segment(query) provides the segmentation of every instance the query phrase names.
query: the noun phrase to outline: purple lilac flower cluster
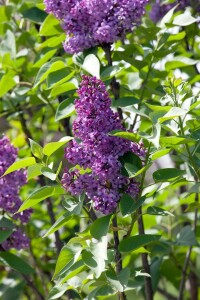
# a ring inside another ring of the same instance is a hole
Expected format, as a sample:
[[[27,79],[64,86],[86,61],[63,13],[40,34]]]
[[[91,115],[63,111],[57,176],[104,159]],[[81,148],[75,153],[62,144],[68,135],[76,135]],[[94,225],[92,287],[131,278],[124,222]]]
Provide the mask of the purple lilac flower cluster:
[[[14,213],[18,210],[22,203],[19,196],[19,191],[22,186],[26,183],[26,172],[22,170],[19,170],[0,178],[0,210],[5,214],[9,215],[9,216],[13,214],[12,218],[20,224],[24,224],[28,222],[30,215],[32,211],[31,208],[25,211],[14,215]],[[0,138],[0,176],[2,176],[7,169],[14,163],[17,157],[18,150],[12,145],[7,137]],[[1,246],[6,250],[13,248],[20,249],[28,247],[29,240],[23,232],[17,227],[16,227],[11,235],[7,240],[3,242]]]
[[[84,76],[78,91],[79,99],[75,100],[75,108],[78,116],[73,123],[73,132],[76,139],[70,142],[68,147],[65,150],[65,156],[69,163],[76,166],[70,170],[66,169],[63,175],[62,182],[65,189],[74,195],[79,195],[85,192],[87,196],[93,203],[95,209],[100,211],[105,214],[109,214],[115,210],[123,192],[127,193],[134,197],[139,193],[139,184],[133,179],[126,177],[121,174],[122,165],[119,160],[121,156],[130,151],[141,157],[145,157],[145,150],[139,145],[128,140],[108,135],[111,130],[124,129],[120,121],[118,113],[114,113],[110,108],[111,100],[104,84],[101,80],[96,79],[95,77]],[[88,168],[91,171],[87,172]]]
[[[167,4],[162,2],[165,2],[161,0],[156,0],[152,7],[150,14],[152,21],[156,23],[157,22],[171,9],[176,5],[178,4],[178,6],[176,10],[184,10],[187,6],[191,6],[196,11],[200,11],[200,2],[199,0],[195,1],[191,0],[176,0],[172,3]]]
[[[75,53],[94,46],[106,43],[111,43],[124,38],[126,33],[132,31],[134,25],[139,24],[144,13],[144,9],[149,0],[67,0],[44,0],[46,7],[46,12],[55,14],[55,17],[61,20],[62,26],[68,36],[64,44],[65,51],[71,53]]]

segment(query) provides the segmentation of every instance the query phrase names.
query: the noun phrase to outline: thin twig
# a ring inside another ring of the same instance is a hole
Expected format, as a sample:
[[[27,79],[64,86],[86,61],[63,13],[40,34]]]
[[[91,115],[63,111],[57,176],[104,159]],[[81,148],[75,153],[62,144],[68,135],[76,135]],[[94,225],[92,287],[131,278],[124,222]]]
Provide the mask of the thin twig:
[[[146,300],[153,300],[153,289],[152,284],[151,277],[147,276],[146,275],[144,280],[145,284],[145,292]],[[137,212],[139,217],[138,218],[138,231],[140,235],[145,233],[143,218],[142,213],[142,207],[140,207]],[[150,266],[148,260],[148,254],[146,253],[142,253],[141,255],[142,261],[142,265],[145,273],[151,274],[150,273]],[[145,173],[144,171],[141,180],[141,191],[139,197],[141,197],[144,183],[146,171]],[[143,164],[147,165],[149,159],[149,155],[151,146],[151,144],[150,142],[146,156],[145,163]]]
[[[157,289],[159,293],[160,293],[164,296],[165,296],[167,300],[177,300],[177,297],[174,296],[170,294],[165,290],[162,289],[158,287]]]
[[[111,84],[110,83],[111,90],[114,96],[115,100],[119,99],[120,95],[120,86],[119,82],[117,82],[115,75],[112,79]],[[106,58],[108,62],[108,66],[112,66],[113,65],[111,52],[111,48],[110,44],[103,44],[102,47],[103,51],[104,50]],[[117,110],[121,121],[123,125],[124,125],[122,109],[118,107]]]
[[[153,300],[153,290],[152,286],[151,277],[147,276],[146,275],[144,279],[145,283],[145,290],[146,300]],[[142,210],[141,206],[138,210],[138,214],[140,215],[138,219],[138,231],[140,235],[143,234],[145,234],[143,218],[142,217]],[[148,254],[146,253],[142,253],[141,256],[142,260],[142,264],[144,272],[150,274],[150,268],[148,260]]]
[[[36,296],[37,297],[36,300],[45,300],[45,298],[40,292],[34,284],[27,275],[21,274],[22,276],[25,280],[30,288],[32,289]]]
[[[56,221],[55,215],[53,211],[53,207],[51,198],[48,198],[46,199],[48,214],[50,218],[52,226]],[[61,240],[59,231],[58,230],[54,232],[55,239],[55,243],[57,251],[57,254],[59,254],[63,246],[63,244]],[[39,181],[41,186],[44,186],[45,185],[45,181],[43,177],[39,177]]]
[[[119,247],[119,238],[118,231],[113,231],[114,243],[115,253],[116,269],[116,273],[119,274],[121,272],[122,268],[122,257],[118,247]],[[127,299],[125,293],[123,292],[118,292],[118,299],[121,300],[125,300]],[[115,214],[112,220],[112,224],[114,228],[116,227],[117,229],[118,225],[117,222],[117,218]]]

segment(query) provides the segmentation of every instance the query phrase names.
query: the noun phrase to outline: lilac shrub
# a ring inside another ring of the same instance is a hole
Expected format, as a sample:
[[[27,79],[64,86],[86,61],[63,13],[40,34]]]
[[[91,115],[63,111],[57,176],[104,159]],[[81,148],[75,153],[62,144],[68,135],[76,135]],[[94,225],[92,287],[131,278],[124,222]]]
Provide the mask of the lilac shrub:
[[[79,195],[85,192],[87,196],[92,202],[95,209],[105,214],[114,212],[120,199],[121,193],[127,193],[135,198],[139,192],[139,184],[134,180],[122,175],[121,172],[122,165],[120,159],[126,152],[131,152],[141,157],[145,157],[145,152],[141,145],[132,142],[118,137],[110,136],[108,133],[114,130],[125,130],[121,124],[118,113],[113,112],[110,107],[111,100],[104,84],[101,80],[96,79],[95,77],[84,76],[78,91],[79,99],[75,100],[75,108],[77,113],[77,117],[73,123],[73,131],[75,140],[71,141],[65,151],[65,156],[69,163],[75,166],[74,168],[65,170],[62,180],[62,184],[67,191],[74,195]]]
[[[175,0],[174,2],[167,4],[166,5],[166,1],[158,0],[156,0],[152,7],[150,14],[152,21],[156,23],[157,22],[171,9],[176,5],[178,4],[178,6],[176,10],[184,10],[186,7],[191,6],[195,11],[199,11],[200,9],[200,2],[199,0],[195,1],[191,0]]]
[[[25,224],[28,222],[30,215],[32,211],[31,209],[26,210],[20,213],[15,214],[18,210],[22,203],[19,196],[19,191],[22,186],[26,183],[26,172],[23,170],[19,170],[0,178],[0,211],[3,214],[8,216],[18,224],[13,230],[13,232],[9,238],[0,245],[6,250],[13,248],[20,249],[27,248],[29,244],[29,240],[26,236],[21,230],[18,226],[20,224]],[[4,173],[16,160],[18,151],[12,144],[11,146],[10,140],[6,137],[0,138],[0,175],[1,177]]]
[[[46,7],[46,11],[49,13],[53,13],[61,22],[62,26],[66,33],[67,37],[64,46],[65,51],[71,53],[75,53],[94,46],[106,43],[111,43],[124,38],[127,32],[131,32],[134,26],[140,23],[142,15],[144,14],[145,5],[150,1],[148,0],[71,0],[67,1],[63,0],[44,0]]]

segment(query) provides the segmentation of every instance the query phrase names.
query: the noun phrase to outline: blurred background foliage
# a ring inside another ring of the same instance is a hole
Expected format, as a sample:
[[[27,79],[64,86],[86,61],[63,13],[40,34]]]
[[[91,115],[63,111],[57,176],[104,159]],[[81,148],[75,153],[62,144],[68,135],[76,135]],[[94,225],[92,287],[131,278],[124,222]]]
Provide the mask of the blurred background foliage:
[[[0,133],[7,135],[15,147],[19,148],[19,158],[32,156],[29,138],[44,147],[47,143],[59,141],[63,137],[72,135],[71,125],[76,115],[73,103],[77,96],[76,92],[83,74],[89,74],[101,78],[106,84],[112,98],[113,109],[121,108],[125,125],[134,132],[128,138],[143,142],[149,150],[149,158],[145,174],[143,213],[145,233],[162,235],[160,241],[152,243],[146,248],[142,247],[123,253],[123,268],[128,298],[144,299],[144,273],[141,264],[141,253],[149,252],[152,282],[156,300],[163,299],[178,299],[180,284],[183,272],[187,272],[184,299],[198,299],[200,269],[199,248],[200,231],[198,214],[200,151],[199,145],[200,133],[200,105],[199,90],[200,68],[199,64],[200,54],[199,22],[187,11],[169,13],[159,24],[154,24],[149,17],[152,3],[149,4],[141,25],[134,30],[123,43],[119,41],[112,46],[113,65],[108,67],[105,53],[101,47],[96,47],[73,56],[64,52],[62,45],[65,35],[58,21],[51,15],[46,14],[42,1],[6,1],[1,1],[0,11]],[[65,266],[73,253],[78,252],[81,244],[83,250],[87,248],[87,236],[91,240],[90,224],[85,213],[64,217],[58,226],[60,230],[44,237],[51,227],[68,209],[62,205],[63,195],[55,194],[34,206],[33,214],[25,229],[31,241],[29,249],[21,251],[11,250],[8,255],[0,251],[0,300],[21,299],[117,299],[118,281],[103,270],[101,276],[96,280],[92,277],[93,269],[85,256],[83,268],[75,267],[67,271],[72,273],[71,277],[64,274],[67,281],[63,285],[54,287],[55,283],[52,279],[60,250],[63,245],[68,245],[60,254],[57,266],[57,274]],[[41,162],[36,155],[37,165],[28,168],[28,183],[21,189],[21,197],[24,201],[36,189],[52,183],[51,178],[41,176]],[[62,160],[61,174],[66,163],[63,159],[64,144],[49,157],[54,174],[57,171]],[[124,235],[124,229],[129,228],[132,216],[119,216],[118,224],[120,237]],[[120,97],[115,101],[110,85],[114,75],[120,84]],[[113,251],[109,250],[107,268],[113,269]],[[188,248],[191,252],[187,270],[185,266]],[[131,236],[138,233],[137,226],[133,226]],[[77,242],[79,247],[73,250]]]

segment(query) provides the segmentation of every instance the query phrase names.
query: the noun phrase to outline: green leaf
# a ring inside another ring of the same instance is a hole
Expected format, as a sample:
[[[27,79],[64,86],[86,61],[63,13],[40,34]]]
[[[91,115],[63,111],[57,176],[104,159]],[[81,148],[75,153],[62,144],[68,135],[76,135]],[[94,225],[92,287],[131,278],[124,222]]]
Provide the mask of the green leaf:
[[[14,80],[12,75],[10,73],[6,73],[8,74],[3,75],[0,81],[0,97],[1,97],[9,91],[15,86],[16,86],[16,84],[15,80]]]
[[[156,125],[153,125],[153,129],[152,129],[153,131],[151,135],[149,135],[143,132],[140,132],[139,135],[143,138],[149,142],[150,142],[157,148],[159,148],[160,142],[161,125],[157,123]]]
[[[52,58],[56,52],[56,49],[55,49],[48,51],[43,54],[39,55],[41,56],[36,61],[33,66],[33,68],[40,68]]]
[[[152,105],[148,103],[145,103],[145,105],[153,111],[158,111],[158,112],[162,111],[165,112],[163,111],[167,112],[173,107],[169,106],[166,106]]]
[[[77,201],[77,199],[70,195],[71,196],[65,196],[65,200],[62,201],[62,204],[66,210],[67,209],[71,214],[77,215],[79,216],[81,212],[83,204],[84,198],[85,197],[80,197],[79,201]]]
[[[178,107],[174,107],[172,108],[162,117],[158,119],[159,123],[162,123],[166,121],[166,120],[170,120],[180,116],[182,116],[186,115],[188,111],[184,109],[182,109]]]
[[[72,218],[71,213],[67,212],[65,213],[61,216],[58,219],[45,234],[43,237],[44,238],[48,236],[56,231],[62,227]]]
[[[59,19],[58,21],[53,14],[49,14],[44,21],[40,28],[40,32],[39,32],[41,36],[52,36],[57,34],[60,33],[61,29],[59,25],[60,25]]]
[[[174,12],[178,5],[175,6],[167,12],[163,18],[161,19],[160,23],[160,27],[165,27],[166,22],[167,23],[170,23],[172,19]]]
[[[65,99],[67,100],[62,101],[59,105],[56,112],[55,119],[56,122],[62,119],[70,117],[73,113],[74,115],[75,109],[74,105],[73,100],[69,99]]]
[[[159,150],[152,154],[151,159],[154,160],[155,160],[168,154],[171,150],[171,148],[169,148],[165,149]]]
[[[52,186],[44,186],[40,188],[33,191],[33,192],[23,203],[17,212],[18,213],[23,211],[34,206],[43,200],[53,195],[54,193],[55,188]]]
[[[115,294],[116,292],[110,285],[106,284],[101,284],[103,285],[99,286],[91,291],[88,296],[87,299],[90,300],[98,299],[99,297],[97,296],[100,296],[102,300],[107,298],[108,300],[108,296]],[[102,296],[104,297],[101,297]]]
[[[131,152],[126,152],[121,158],[120,156],[120,161],[122,164],[122,173],[124,176],[128,176],[130,178],[134,177],[137,172],[142,168],[142,163],[140,158],[135,154]]]
[[[47,80],[47,86],[48,88],[52,88],[53,87],[61,84],[67,81],[73,77],[74,73],[74,70],[72,73],[70,69],[69,68],[65,68],[52,72],[48,75]]]
[[[32,154],[36,157],[40,159],[42,159],[44,155],[43,154],[43,150],[41,146],[36,142],[29,138],[29,140],[31,148]]]
[[[134,250],[140,247],[144,246],[148,244],[159,240],[161,236],[159,235],[144,234],[140,234],[140,235],[135,236],[127,238],[126,238],[120,242],[119,247],[119,251],[124,252],[129,252]]]
[[[149,206],[147,209],[147,214],[152,215],[170,216],[168,215],[173,216],[174,216],[173,214],[159,207],[153,206]]]
[[[73,84],[75,83],[69,82],[65,83],[64,83],[61,85],[53,87],[52,91],[51,92],[49,97],[52,98],[50,97],[55,97],[61,94],[64,94],[68,92],[69,91],[76,90],[76,86]]]
[[[187,205],[189,206],[183,211],[186,212],[195,211],[196,209],[200,209],[200,203],[196,202],[193,202]]]
[[[187,32],[184,31],[180,32],[176,34],[172,34],[168,37],[167,42],[170,42],[179,41],[185,38],[186,34],[186,33]]]
[[[64,249],[68,249],[70,251],[66,251],[64,250],[66,255],[65,260],[65,264],[63,268],[61,268],[61,264],[59,264],[59,268],[60,270],[54,274],[53,279],[55,279],[62,280],[68,272],[71,267],[73,268],[73,265],[77,262],[80,261],[80,257],[82,249],[82,248],[79,244],[75,244],[71,245],[68,243],[65,247],[64,245]],[[75,266],[74,268],[76,268],[76,264]],[[63,257],[62,255],[61,258]],[[82,263],[81,265],[83,265]]]
[[[174,56],[171,60],[166,62],[165,67],[167,71],[172,70],[178,68],[184,67],[192,65],[196,65],[199,61],[200,60],[195,60],[191,58],[189,58],[185,56]]]
[[[15,34],[11,30],[7,30],[5,36],[4,35],[3,40],[1,39],[0,55],[5,57],[4,54],[9,53],[10,57],[13,59],[17,58],[16,57],[16,47]],[[9,72],[6,74],[8,75],[11,73]],[[0,87],[3,88],[3,86]],[[1,92],[1,88],[0,90]]]
[[[80,259],[80,260],[76,262],[71,266],[67,272],[65,277],[61,280],[61,284],[63,284],[64,283],[78,274],[86,270],[88,268],[86,268],[82,259]]]
[[[87,256],[87,260],[84,261],[87,262],[89,267],[90,267],[95,274],[98,279],[100,276],[105,270],[107,258],[107,250],[108,240],[107,236],[102,236],[102,238],[95,241],[92,241],[90,245],[90,251],[92,255],[91,257]],[[89,264],[89,259],[91,258],[92,259]],[[96,265],[95,263],[96,261]]]
[[[56,175],[53,171],[53,170],[48,167],[42,167],[41,169],[41,173],[46,177],[53,181],[55,181],[57,176]]]
[[[55,272],[54,273],[53,278],[55,278],[55,277],[68,263],[72,260],[74,256],[74,252],[68,247],[70,246],[64,246],[61,250],[58,258],[56,264]]]
[[[44,81],[51,72],[54,72],[61,69],[65,67],[65,63],[64,62],[61,58],[57,57],[58,58],[53,58],[52,60],[48,62],[43,65],[42,66],[39,71],[36,77],[34,85],[34,88],[38,86],[40,83]]]
[[[177,236],[176,245],[185,246],[199,246],[196,239],[195,234],[190,225],[187,225],[182,228],[180,232]]]
[[[2,177],[17,170],[30,166],[35,164],[36,162],[34,157],[28,157],[23,159],[22,159],[15,162],[10,166],[2,176]]]
[[[147,171],[152,165],[152,163],[148,163],[150,164],[146,164],[145,167],[142,168],[137,172],[133,175],[130,177],[132,178],[136,177],[141,174],[145,171]]]
[[[50,48],[55,47],[59,47],[61,44],[66,38],[66,37],[65,33],[62,33],[57,36],[53,36],[53,37],[46,38],[46,40],[39,45],[39,46],[35,49],[40,50],[47,47]],[[55,54],[57,51],[57,49],[55,49]]]
[[[73,139],[73,137],[67,136],[62,138],[57,142],[52,142],[45,145],[43,149],[43,153],[48,156],[50,156],[61,147],[71,140]]]
[[[144,202],[147,199],[144,196],[139,199],[135,201],[127,194],[125,194],[121,197],[120,204],[120,209],[122,216],[125,216],[131,214],[137,210]]]
[[[183,26],[187,26],[192,24],[198,21],[197,20],[197,19],[193,17],[192,16],[188,11],[183,12],[185,13],[179,15],[174,18],[173,23],[174,25]]]
[[[111,214],[106,216],[105,216],[95,220],[92,224],[90,228],[90,232],[93,237],[98,240],[102,238],[104,236],[106,236],[109,228],[110,218],[111,220]]]
[[[9,229],[4,229],[2,230],[1,228],[0,233],[0,244],[6,240],[12,233],[13,231]]]
[[[106,69],[102,72],[100,76],[102,81],[107,80],[113,77],[119,72],[123,69],[122,68],[118,66],[108,66],[110,67],[106,67]]]
[[[69,289],[69,285],[68,284],[64,284],[60,286],[59,284],[55,286],[50,290],[47,300],[50,300],[61,299],[61,296]]]
[[[20,258],[12,253],[8,252],[0,252],[0,262],[2,262],[6,265],[19,272],[25,275],[29,275],[33,273],[34,273],[34,269],[30,266],[24,261]]]
[[[94,258],[93,254],[89,251],[88,250],[84,250],[82,253],[82,258],[84,262],[84,264],[88,266],[91,269],[93,269],[97,267],[97,263],[95,259]]]
[[[130,275],[130,270],[129,268],[125,268],[121,270],[119,274],[117,274],[112,270],[110,270],[106,271],[106,277],[109,282],[110,282],[111,286],[117,290],[117,291],[122,292],[126,289]]]
[[[158,170],[153,173],[153,177],[155,181],[159,182],[159,181],[163,182],[161,181],[171,181],[178,177],[183,175],[184,173],[185,175],[185,171],[184,170],[180,170],[175,168],[167,168],[159,170]]]
[[[22,13],[23,17],[32,21],[36,23],[42,23],[45,19],[47,17],[47,13],[45,11],[41,10],[36,7],[30,7],[32,8],[22,11]]]
[[[42,164],[38,163],[37,163],[33,165],[28,167],[27,172],[27,179],[28,181],[42,174],[41,171]]]
[[[139,200],[135,200],[135,202],[132,197],[131,197],[127,194],[123,194],[123,195],[120,200],[120,210],[123,216],[125,216],[131,214],[137,210],[144,202],[146,198],[145,197],[141,197]]]
[[[139,99],[135,97],[131,96],[132,97],[123,97],[118,99],[113,102],[112,106],[115,107],[124,107],[131,106],[135,104],[138,104],[139,103]],[[134,136],[134,133],[130,133],[133,134]]]
[[[200,192],[200,183],[198,183],[200,182],[196,183],[191,187],[186,195],[186,197],[187,197],[192,194],[195,193],[195,194],[199,194]]]
[[[13,229],[15,227],[12,221],[3,216],[0,216],[0,228]]]
[[[164,146],[168,147],[182,144],[185,144],[191,141],[192,141],[194,140],[183,137],[171,136],[169,137],[161,137],[160,140],[161,145]]]
[[[115,130],[109,133],[111,134],[109,135],[114,136],[126,139],[134,142],[138,142],[140,139],[140,137],[135,133],[128,132],[119,130]]]
[[[108,281],[111,285],[112,287],[116,289],[116,291],[123,292],[124,290],[123,286],[120,281],[119,281],[117,276],[115,272],[111,270],[107,270],[109,271],[106,271],[106,277]]]
[[[93,54],[89,54],[89,55],[85,57],[82,67],[85,70],[90,74],[93,76],[97,77],[99,80],[100,76],[100,63],[97,57]]]

